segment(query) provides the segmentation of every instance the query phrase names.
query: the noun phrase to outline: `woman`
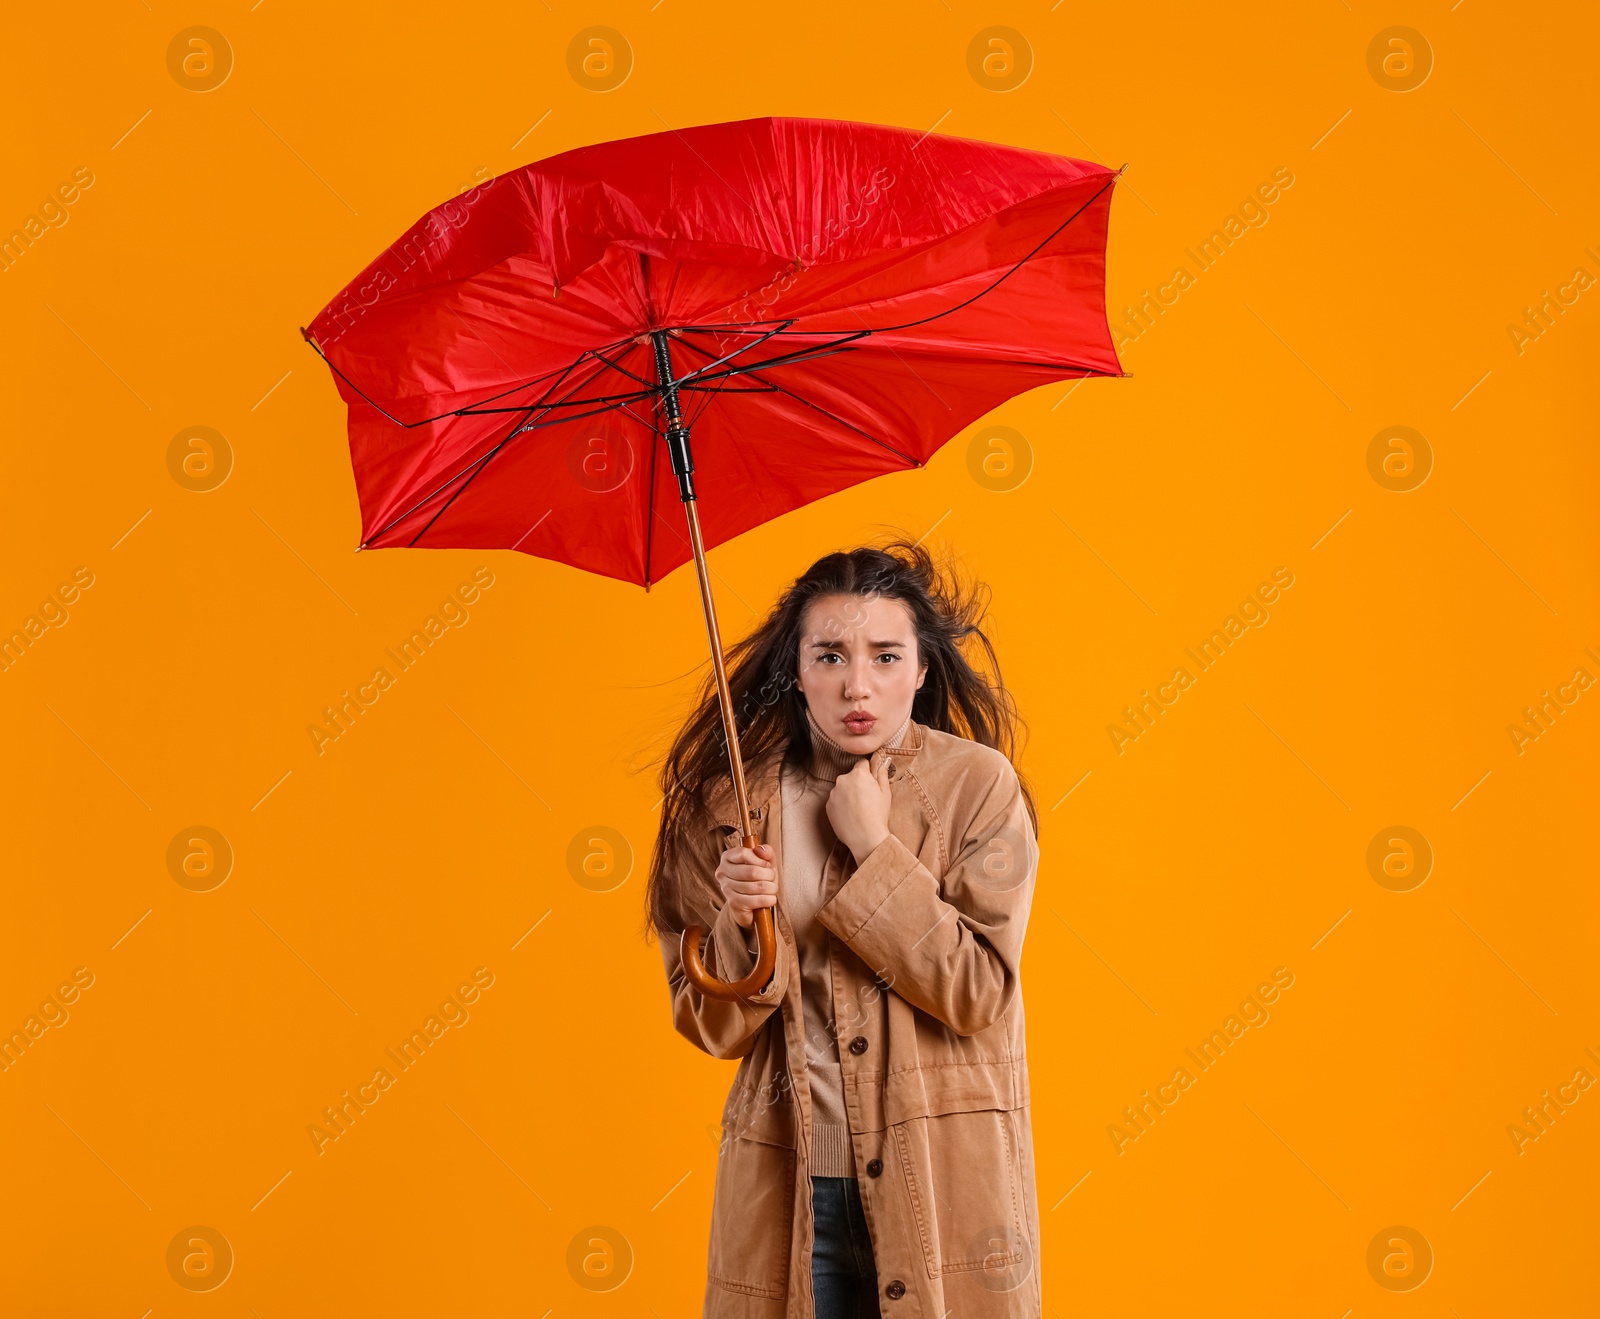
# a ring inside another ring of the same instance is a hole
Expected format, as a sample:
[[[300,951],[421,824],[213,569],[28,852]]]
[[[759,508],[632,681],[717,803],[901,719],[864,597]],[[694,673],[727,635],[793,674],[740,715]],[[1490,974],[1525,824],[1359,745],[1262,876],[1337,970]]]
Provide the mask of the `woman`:
[[[709,687],[663,765],[664,810],[649,883],[650,921],[660,936],[677,1030],[714,1057],[742,1059],[725,1110],[713,1206],[705,1315],[766,1319],[1039,1316],[1038,1230],[1019,963],[1034,882],[1036,817],[1030,793],[1012,766],[1019,723],[982,630],[980,600],[942,577],[923,548],[902,544],[827,555],[793,583],[764,622],[728,655],[759,847],[742,848],[715,694]],[[679,954],[679,931],[700,924],[706,970],[727,981],[754,970],[753,912],[773,906],[780,945],[772,980],[754,999],[730,1003],[704,997],[685,977]],[[993,679],[968,661],[974,648]]]

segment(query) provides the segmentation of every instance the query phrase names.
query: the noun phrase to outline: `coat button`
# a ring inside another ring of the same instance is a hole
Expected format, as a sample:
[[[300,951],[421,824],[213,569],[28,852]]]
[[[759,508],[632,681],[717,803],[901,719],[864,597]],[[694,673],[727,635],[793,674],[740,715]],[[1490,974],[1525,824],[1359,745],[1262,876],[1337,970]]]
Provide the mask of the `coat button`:
[[[867,1165],[867,1172],[870,1177],[875,1178],[881,1175],[883,1171],[883,1163],[881,1159],[871,1159]]]
[[[900,1299],[906,1294],[906,1287],[904,1283],[897,1279],[889,1283],[885,1289],[887,1298],[894,1301]]]
[[[867,1050],[868,1046],[868,1042],[865,1037],[857,1036],[850,1043],[849,1048],[851,1053],[858,1055],[864,1054]]]

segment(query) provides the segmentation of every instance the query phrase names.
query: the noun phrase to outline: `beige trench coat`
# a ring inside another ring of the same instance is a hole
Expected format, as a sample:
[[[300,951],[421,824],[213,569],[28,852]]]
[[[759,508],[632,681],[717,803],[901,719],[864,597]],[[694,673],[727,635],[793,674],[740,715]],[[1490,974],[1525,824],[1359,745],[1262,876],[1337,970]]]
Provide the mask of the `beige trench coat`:
[[[827,862],[826,886],[837,889],[817,917],[830,932],[835,1018],[848,1116],[885,1319],[1036,1319],[1040,1314],[1039,1237],[1019,963],[1035,879],[1037,845],[1017,776],[1002,753],[912,722],[899,748],[882,748],[872,760],[890,759],[891,835],[859,868],[841,844]],[[750,798],[761,840],[774,847],[779,878],[777,965],[767,989],[754,1001],[729,1003],[706,998],[686,982],[675,937],[661,941],[675,1026],[691,1042],[718,1058],[742,1059],[725,1107],[712,1214],[704,1312],[708,1319],[813,1319],[811,1259],[814,1231],[809,1180],[811,1113],[796,944],[784,907],[778,760],[749,767]],[[697,839],[698,873],[678,877],[689,917],[709,930],[702,953],[708,970],[724,979],[742,978],[754,967],[747,936],[724,907],[713,873],[722,849],[738,845],[737,812],[727,786],[709,803],[716,826]]]

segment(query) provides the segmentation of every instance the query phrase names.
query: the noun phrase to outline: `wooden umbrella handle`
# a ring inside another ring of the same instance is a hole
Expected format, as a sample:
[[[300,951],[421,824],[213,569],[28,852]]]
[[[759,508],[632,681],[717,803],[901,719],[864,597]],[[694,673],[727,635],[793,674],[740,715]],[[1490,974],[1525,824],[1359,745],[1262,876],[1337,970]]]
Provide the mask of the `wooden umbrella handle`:
[[[729,983],[718,979],[706,971],[700,953],[702,930],[700,926],[690,926],[681,933],[680,956],[687,979],[705,996],[722,1001],[738,1001],[757,995],[764,989],[772,975],[776,961],[777,942],[773,917],[773,907],[756,909],[754,920],[758,947],[755,968],[747,977]],[[743,838],[744,847],[754,848],[758,843],[752,834]]]

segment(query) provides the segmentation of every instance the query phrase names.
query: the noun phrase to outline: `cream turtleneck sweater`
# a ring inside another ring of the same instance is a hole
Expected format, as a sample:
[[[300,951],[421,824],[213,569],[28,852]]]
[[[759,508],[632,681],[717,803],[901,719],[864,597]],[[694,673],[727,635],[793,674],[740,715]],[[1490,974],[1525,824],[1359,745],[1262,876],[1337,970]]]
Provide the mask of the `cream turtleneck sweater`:
[[[782,809],[782,886],[784,905],[795,934],[800,968],[807,1070],[812,1106],[812,1173],[817,1176],[850,1177],[857,1175],[844,1097],[833,996],[829,930],[814,918],[835,890],[824,891],[824,873],[830,855],[839,844],[826,814],[826,803],[838,776],[851,770],[861,757],[842,749],[822,732],[807,710],[813,747],[811,761],[804,770],[785,765],[781,777]],[[885,745],[898,746],[909,728],[909,718]]]

